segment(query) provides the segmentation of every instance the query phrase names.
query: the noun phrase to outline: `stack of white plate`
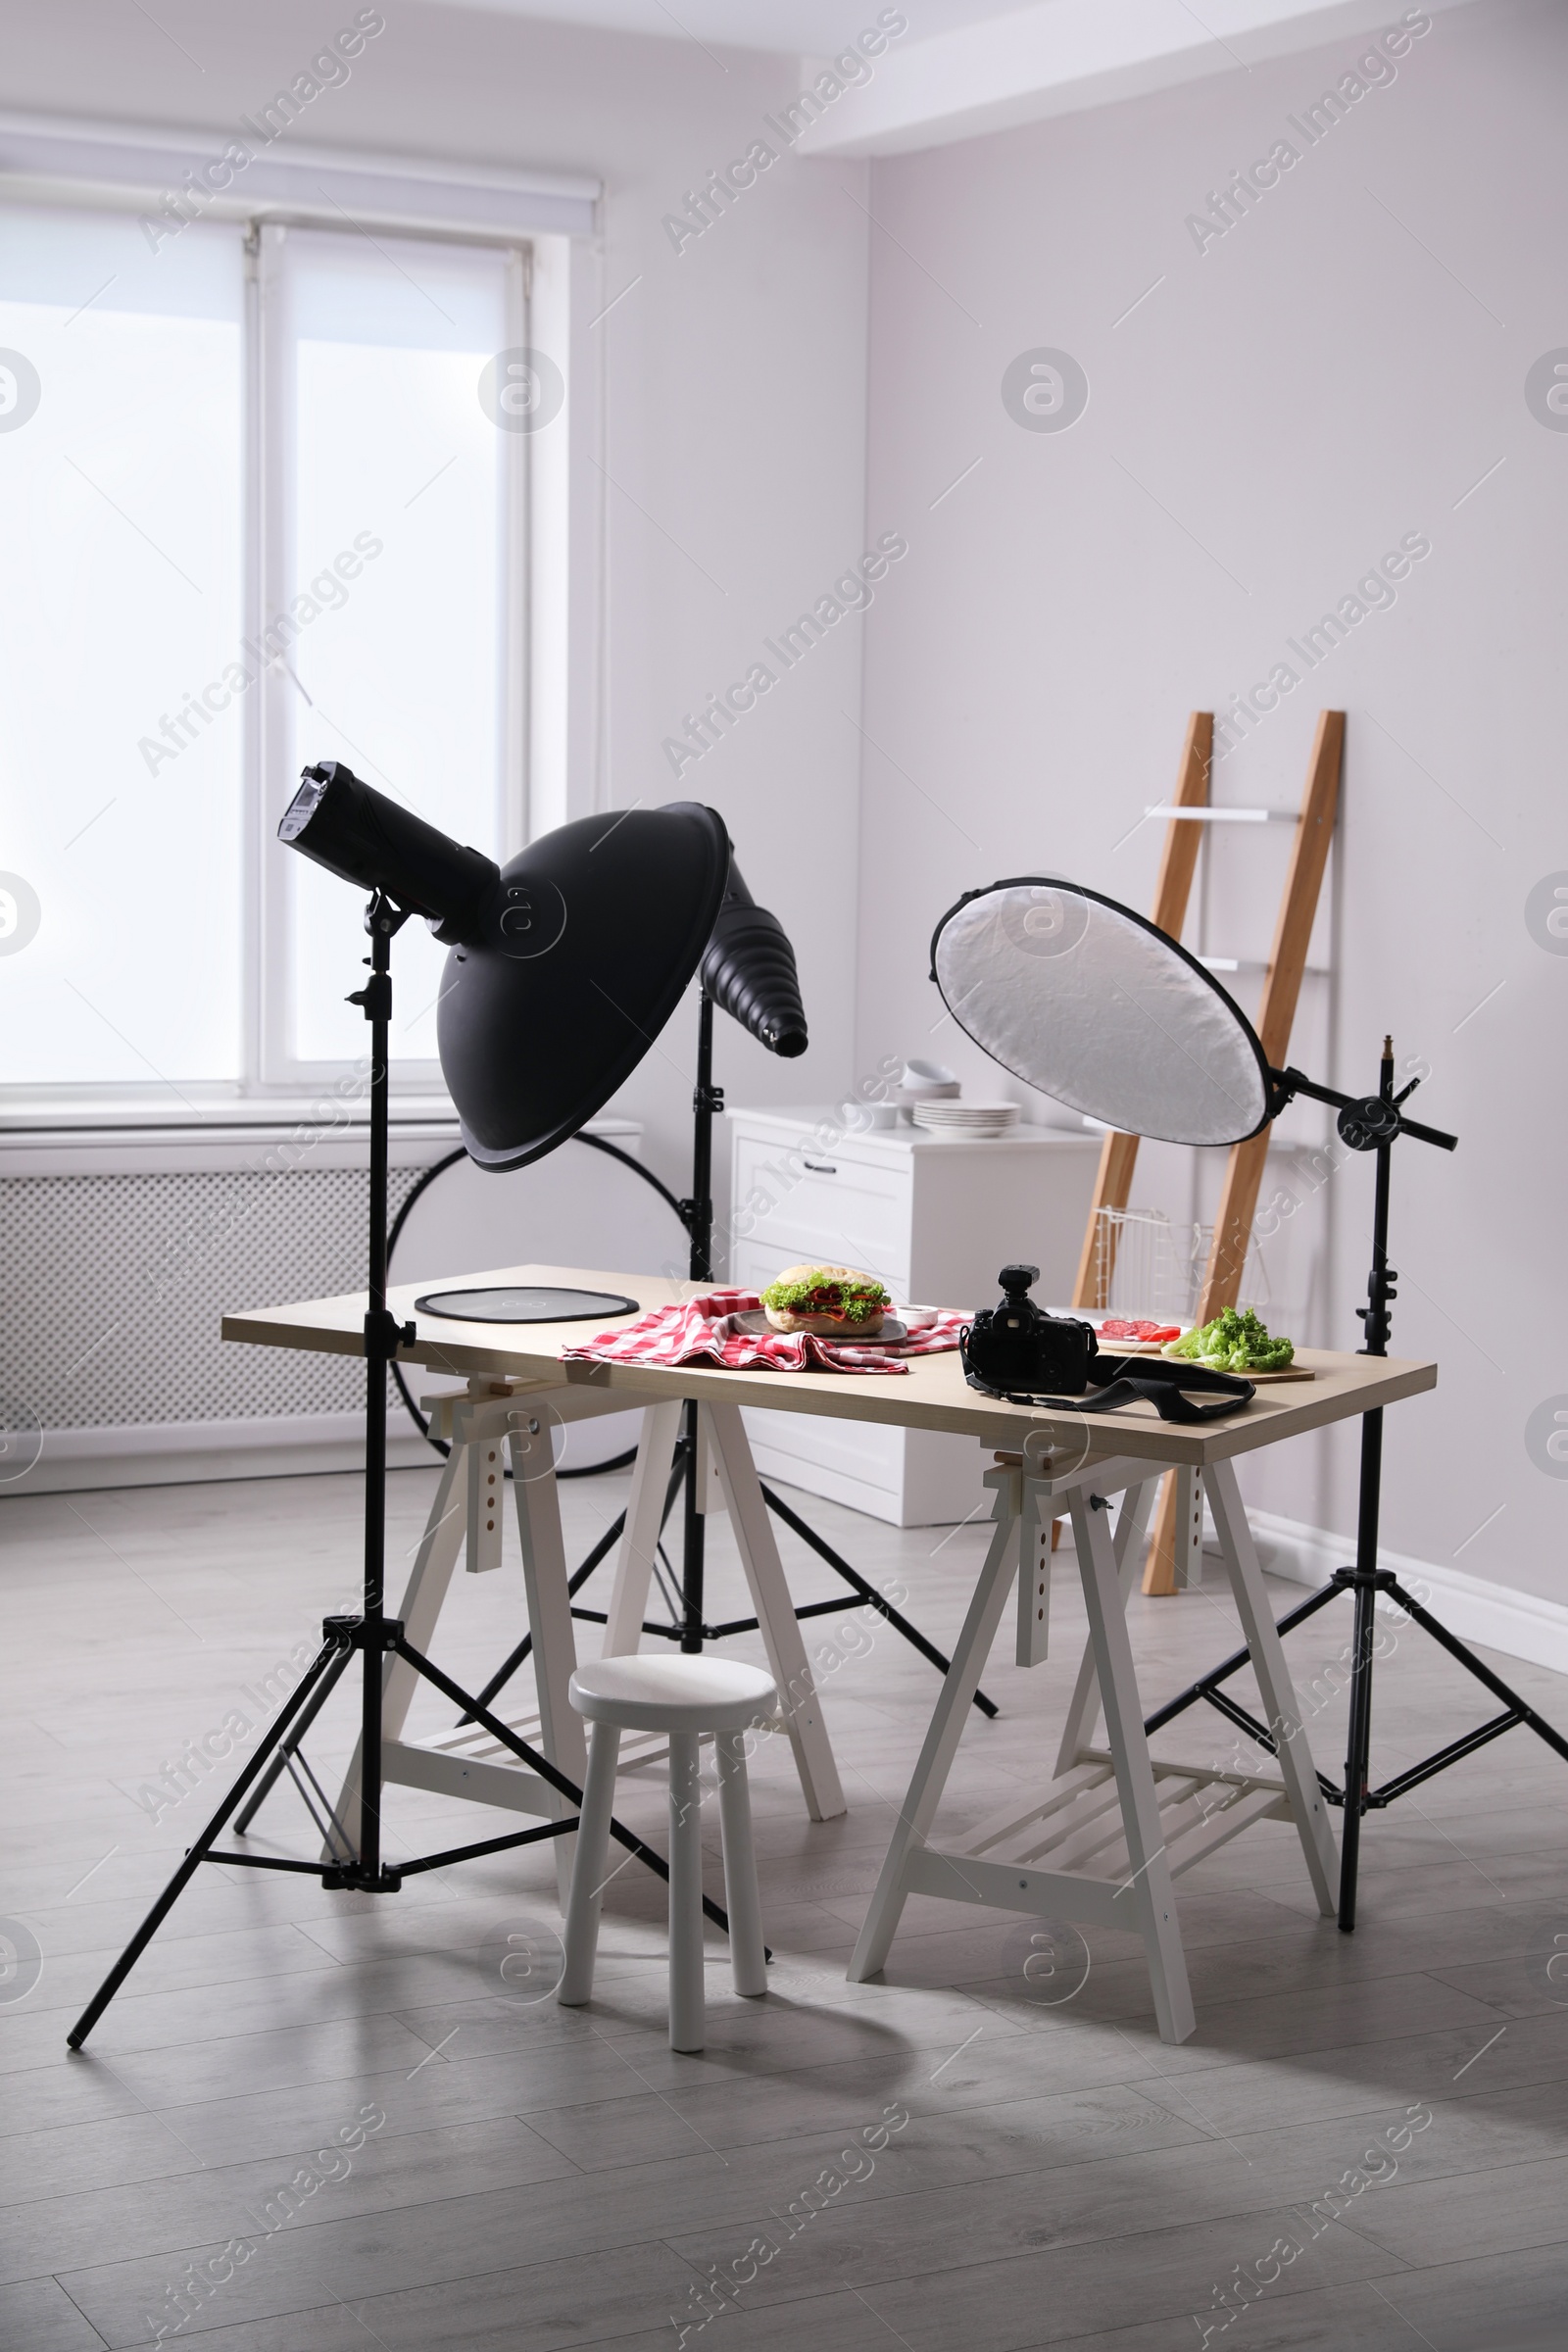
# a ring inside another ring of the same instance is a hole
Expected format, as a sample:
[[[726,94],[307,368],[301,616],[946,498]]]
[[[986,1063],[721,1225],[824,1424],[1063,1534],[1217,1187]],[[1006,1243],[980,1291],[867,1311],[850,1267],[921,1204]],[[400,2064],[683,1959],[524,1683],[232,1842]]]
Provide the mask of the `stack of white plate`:
[[[984,1101],[961,1098],[920,1101],[913,1105],[912,1115],[915,1125],[932,1132],[978,1137],[995,1137],[1005,1133],[1019,1121],[1020,1105],[1010,1102]]]

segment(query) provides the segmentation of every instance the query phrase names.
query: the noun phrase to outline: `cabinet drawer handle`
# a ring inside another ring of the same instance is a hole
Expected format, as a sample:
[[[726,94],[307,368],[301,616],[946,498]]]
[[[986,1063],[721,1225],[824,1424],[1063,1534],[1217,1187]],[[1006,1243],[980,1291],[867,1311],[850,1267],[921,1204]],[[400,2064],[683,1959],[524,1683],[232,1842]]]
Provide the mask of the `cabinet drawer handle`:
[[[837,1168],[835,1163],[821,1162],[808,1159],[803,1159],[803,1164],[807,1169],[816,1172],[836,1174]]]

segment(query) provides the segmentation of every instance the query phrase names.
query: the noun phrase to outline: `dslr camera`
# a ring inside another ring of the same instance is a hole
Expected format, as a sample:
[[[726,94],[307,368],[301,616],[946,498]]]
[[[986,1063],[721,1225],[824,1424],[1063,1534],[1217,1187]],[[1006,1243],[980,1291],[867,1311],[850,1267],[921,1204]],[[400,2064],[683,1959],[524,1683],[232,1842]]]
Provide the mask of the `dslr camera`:
[[[1099,1351],[1096,1331],[1081,1319],[1051,1316],[1027,1296],[1040,1271],[1028,1264],[1010,1264],[1002,1268],[999,1279],[1004,1296],[999,1306],[979,1311],[960,1339],[961,1361],[969,1385],[1004,1396],[1019,1393],[1081,1396],[1091,1384],[1090,1367]]]

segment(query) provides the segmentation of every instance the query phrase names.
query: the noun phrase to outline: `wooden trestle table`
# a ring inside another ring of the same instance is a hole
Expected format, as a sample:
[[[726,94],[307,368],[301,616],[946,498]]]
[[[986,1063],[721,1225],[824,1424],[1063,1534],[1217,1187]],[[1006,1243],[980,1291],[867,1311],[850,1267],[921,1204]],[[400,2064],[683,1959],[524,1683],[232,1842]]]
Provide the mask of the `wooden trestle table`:
[[[987,1452],[993,1535],[849,1971],[859,1982],[883,1967],[906,1897],[916,1891],[1012,1912],[1132,1929],[1145,1943],[1160,2035],[1181,2042],[1195,2022],[1172,1887],[1174,1878],[1260,1818],[1292,1819],[1322,1913],[1334,1915],[1339,1885],[1335,1840],[1236,1481],[1240,1456],[1434,1388],[1435,1363],[1303,1350],[1298,1360],[1313,1379],[1261,1386],[1248,1407],[1216,1424],[1168,1424],[1141,1402],[1109,1416],[1046,1412],[988,1398],[966,1387],[956,1352],[907,1358],[902,1375],[760,1372],[562,1361],[562,1350],[619,1321],[501,1326],[416,1315],[416,1297],[443,1287],[432,1281],[391,1290],[388,1306],[417,1332],[399,1359],[467,1383],[437,1405],[436,1429],[452,1446],[399,1611],[414,1646],[426,1653],[460,1554],[473,1571],[500,1565],[504,1449],[510,1449],[535,1668],[536,1709],[515,1723],[578,1786],[586,1764],[582,1725],[565,1698],[575,1647],[552,1450],[556,1427],[641,1403],[645,1419],[607,1619],[605,1655],[638,1648],[682,1403],[695,1397],[708,1459],[698,1474],[703,1507],[729,1512],[808,1812],[819,1820],[846,1810],[831,1743],[741,1419],[742,1403],[971,1436]],[[1150,1754],[1124,1613],[1157,1479],[1173,1465],[1202,1483],[1277,1753],[1278,1777],[1162,1762]],[[1016,1662],[1034,1666],[1047,1655],[1052,1520],[1070,1514],[1090,1633],[1052,1776],[1038,1804],[1017,1799],[954,1849],[930,1841],[935,1815],[1009,1592],[1017,1591]],[[477,1726],[416,1741],[404,1739],[415,1677],[395,1658],[386,1667],[383,1724],[386,1779],[551,1819],[570,1807]],[[353,1356],[363,1352],[364,1293],[224,1316],[225,1340]],[[462,1278],[465,1286],[562,1285],[621,1293],[646,1309],[691,1296],[695,1286],[659,1277],[530,1265]],[[357,1755],[335,1813],[349,1822],[359,1787]],[[564,1886],[573,1838],[555,1839]],[[1092,1740],[1102,1708],[1107,1744]]]

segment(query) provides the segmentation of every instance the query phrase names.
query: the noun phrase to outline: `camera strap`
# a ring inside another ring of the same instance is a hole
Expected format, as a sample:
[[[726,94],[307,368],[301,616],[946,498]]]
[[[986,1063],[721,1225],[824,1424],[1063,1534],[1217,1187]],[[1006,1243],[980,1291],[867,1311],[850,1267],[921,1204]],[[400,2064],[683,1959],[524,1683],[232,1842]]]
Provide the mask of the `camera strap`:
[[[1188,1424],[1212,1422],[1233,1413],[1255,1395],[1255,1384],[1242,1377],[1201,1366],[1142,1357],[1096,1356],[1093,1365],[1094,1393],[1070,1397],[996,1390],[981,1379],[970,1366],[967,1345],[960,1348],[966,1382],[980,1393],[1015,1403],[1088,1414],[1107,1413],[1138,1400],[1152,1403],[1162,1421]],[[1213,1401],[1197,1404],[1186,1392],[1213,1393]]]

